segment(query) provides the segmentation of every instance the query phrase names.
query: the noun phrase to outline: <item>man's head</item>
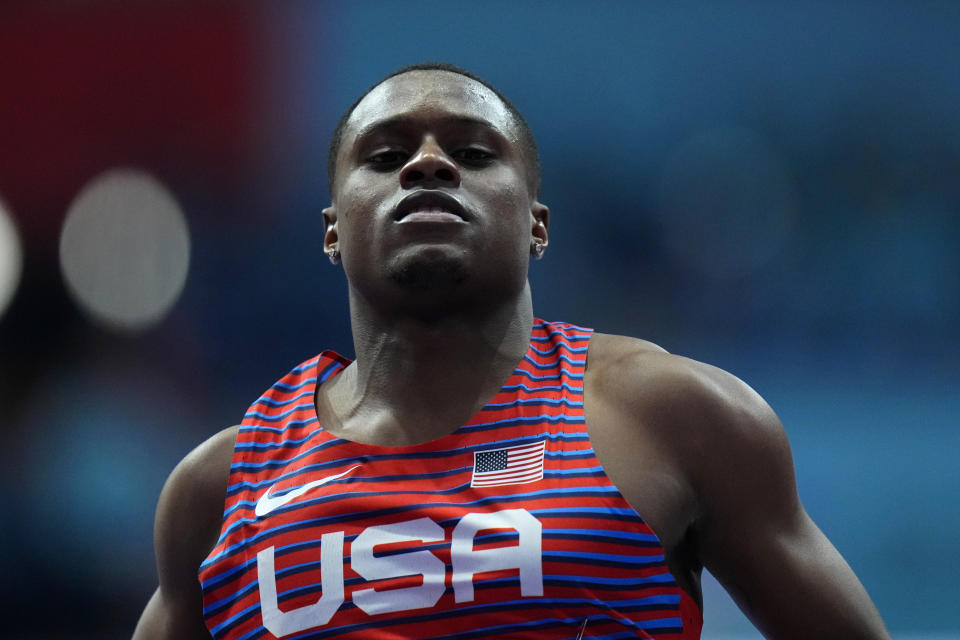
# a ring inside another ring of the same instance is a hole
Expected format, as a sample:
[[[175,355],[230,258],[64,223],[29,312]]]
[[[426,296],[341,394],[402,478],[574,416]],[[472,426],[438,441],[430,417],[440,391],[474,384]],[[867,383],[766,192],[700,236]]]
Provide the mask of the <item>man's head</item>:
[[[331,149],[331,206],[324,210],[326,250],[341,255],[352,295],[383,305],[409,304],[418,309],[440,304],[500,304],[524,290],[530,254],[538,255],[547,242],[548,209],[537,201],[538,174],[532,137],[522,117],[493,88],[464,72],[435,64],[404,69],[372,87],[344,116]]]
[[[440,62],[424,62],[402,67],[390,73],[372,85],[355,100],[342,115],[335,127],[328,152],[327,168],[329,193],[333,198],[336,175],[336,162],[346,125],[358,104],[374,89],[386,81],[396,76],[413,71],[445,71],[463,76],[484,85],[497,96],[510,113],[520,133],[520,142],[526,157],[528,176],[533,194],[538,194],[540,183],[540,167],[539,154],[533,133],[521,112],[515,107],[509,99],[490,83],[469,71],[452,64]]]

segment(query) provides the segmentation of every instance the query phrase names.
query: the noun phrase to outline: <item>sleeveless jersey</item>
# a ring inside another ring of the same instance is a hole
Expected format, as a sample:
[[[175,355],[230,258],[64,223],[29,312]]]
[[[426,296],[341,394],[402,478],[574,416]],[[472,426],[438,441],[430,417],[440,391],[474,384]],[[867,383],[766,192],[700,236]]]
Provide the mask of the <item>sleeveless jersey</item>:
[[[583,379],[591,330],[567,324],[536,320],[527,352],[501,390],[475,417],[452,434],[424,444],[388,447],[356,443],[332,435],[319,426],[313,400],[316,386],[349,365],[349,360],[327,351],[295,368],[252,405],[241,424],[235,447],[220,539],[199,569],[206,622],[214,638],[235,640],[274,639],[556,639],[589,638],[649,638],[683,640],[700,637],[701,611],[668,571],[660,541],[609,480],[593,452],[583,418]]]

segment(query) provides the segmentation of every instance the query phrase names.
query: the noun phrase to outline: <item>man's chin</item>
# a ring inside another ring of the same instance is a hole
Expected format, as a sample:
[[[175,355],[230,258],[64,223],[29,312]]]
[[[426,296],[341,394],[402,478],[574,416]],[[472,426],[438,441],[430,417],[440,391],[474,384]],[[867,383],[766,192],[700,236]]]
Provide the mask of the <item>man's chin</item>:
[[[435,291],[440,292],[447,291],[458,286],[467,279],[467,272],[462,262],[450,256],[426,256],[420,255],[404,261],[393,268],[389,273],[391,280],[401,287],[410,291],[423,292]]]

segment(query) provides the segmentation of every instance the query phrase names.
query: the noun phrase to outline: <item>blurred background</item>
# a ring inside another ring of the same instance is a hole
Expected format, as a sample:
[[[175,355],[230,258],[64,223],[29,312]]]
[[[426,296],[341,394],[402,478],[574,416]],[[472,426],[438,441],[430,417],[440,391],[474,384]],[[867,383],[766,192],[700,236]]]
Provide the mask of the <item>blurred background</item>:
[[[156,583],[152,546],[153,507],[166,476],[183,455],[213,432],[239,421],[247,405],[289,368],[327,347],[352,356],[343,275],[322,255],[320,209],[328,203],[324,159],[338,116],[367,86],[397,66],[425,60],[450,60],[491,80],[523,110],[539,140],[544,170],[542,200],[552,207],[551,248],[531,274],[537,314],[655,341],[669,350],[724,367],[753,385],[780,414],[793,444],[800,494],[808,510],[857,571],[896,638],[959,638],[958,601],[960,312],[960,6],[949,2],[766,2],[688,3],[568,2],[190,2],[7,2],[0,5],[0,389],[4,499],[0,520],[3,638],[127,638]],[[715,581],[705,580],[705,638],[759,638]]]

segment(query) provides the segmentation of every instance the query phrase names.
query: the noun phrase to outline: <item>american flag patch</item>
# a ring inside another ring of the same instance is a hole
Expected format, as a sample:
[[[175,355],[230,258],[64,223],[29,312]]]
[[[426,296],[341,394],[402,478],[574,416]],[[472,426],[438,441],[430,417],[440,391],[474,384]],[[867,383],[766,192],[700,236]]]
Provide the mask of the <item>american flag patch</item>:
[[[543,478],[545,440],[536,443],[505,448],[475,452],[471,487],[494,486],[534,482]]]

